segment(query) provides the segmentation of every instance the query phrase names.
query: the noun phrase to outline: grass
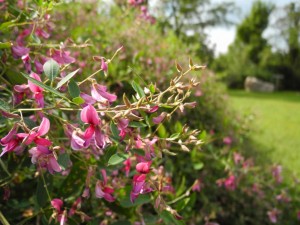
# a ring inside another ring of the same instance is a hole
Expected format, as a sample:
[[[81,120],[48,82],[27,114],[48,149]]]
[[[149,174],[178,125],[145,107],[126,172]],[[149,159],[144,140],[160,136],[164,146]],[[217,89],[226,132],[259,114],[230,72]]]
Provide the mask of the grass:
[[[260,146],[258,151],[259,153],[258,158],[266,157],[271,159],[275,163],[281,164],[290,171],[291,171],[300,178],[300,93],[294,92],[261,93],[248,93],[244,91],[229,91],[230,100],[234,107],[241,113],[246,116],[253,115],[254,119],[251,125],[252,131],[251,136],[257,146]]]

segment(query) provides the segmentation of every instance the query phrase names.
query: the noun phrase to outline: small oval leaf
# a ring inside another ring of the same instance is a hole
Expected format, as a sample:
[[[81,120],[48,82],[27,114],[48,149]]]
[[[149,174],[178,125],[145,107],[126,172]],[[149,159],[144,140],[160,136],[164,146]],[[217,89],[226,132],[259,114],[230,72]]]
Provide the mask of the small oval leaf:
[[[47,77],[52,81],[58,76],[60,68],[59,69],[59,65],[55,60],[51,59],[47,61],[43,66],[44,72]]]

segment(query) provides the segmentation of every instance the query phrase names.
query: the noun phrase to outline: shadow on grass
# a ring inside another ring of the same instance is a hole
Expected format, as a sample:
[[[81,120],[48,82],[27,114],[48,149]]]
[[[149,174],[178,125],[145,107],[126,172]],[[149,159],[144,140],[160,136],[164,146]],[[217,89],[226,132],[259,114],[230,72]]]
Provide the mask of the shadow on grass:
[[[228,91],[230,96],[241,98],[251,98],[263,100],[271,100],[282,101],[299,102],[300,104],[300,92],[283,92],[265,93],[259,93],[247,92],[243,90],[230,90]]]

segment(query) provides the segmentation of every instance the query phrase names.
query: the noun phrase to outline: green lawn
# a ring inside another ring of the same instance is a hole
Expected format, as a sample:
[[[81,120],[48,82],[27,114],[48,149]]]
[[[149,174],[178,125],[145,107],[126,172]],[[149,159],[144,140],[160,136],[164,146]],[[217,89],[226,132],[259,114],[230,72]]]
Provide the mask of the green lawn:
[[[249,93],[242,91],[229,91],[230,100],[234,107],[244,115],[254,115],[254,119],[251,125],[252,129],[251,136],[255,142],[259,153],[258,158],[266,157],[272,160],[273,162],[281,164],[289,170],[294,172],[298,176],[300,176],[300,93],[292,92],[264,93]]]

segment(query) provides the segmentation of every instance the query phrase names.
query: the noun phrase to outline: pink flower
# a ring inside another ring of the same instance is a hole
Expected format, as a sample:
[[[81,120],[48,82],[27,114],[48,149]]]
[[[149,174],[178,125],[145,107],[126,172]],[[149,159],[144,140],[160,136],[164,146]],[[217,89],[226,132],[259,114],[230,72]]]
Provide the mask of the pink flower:
[[[131,161],[129,157],[128,159],[123,162],[124,168],[123,168],[127,177],[129,176],[129,174],[131,166]]]
[[[46,31],[41,28],[37,28],[35,31],[35,33],[37,36],[42,37],[46,39],[48,39],[50,36],[50,34],[46,32]]]
[[[43,117],[42,121],[39,127],[37,127],[33,128],[31,132],[29,134],[25,133],[20,133],[16,135],[19,136],[17,137],[25,139],[22,141],[27,145],[32,144],[30,143],[34,142],[38,145],[45,146],[49,146],[53,143],[47,139],[43,138],[40,137],[43,136],[47,134],[50,128],[50,120],[45,117]],[[38,131],[35,131],[36,130]]]
[[[34,147],[29,150],[29,154],[30,153],[32,157],[31,160],[33,164],[37,164],[38,162],[38,167],[42,168],[46,168],[52,175],[55,172],[61,172],[62,170],[57,161],[52,151],[50,151],[48,147],[38,145],[37,147]]]
[[[277,216],[279,215],[279,211],[275,208],[267,212],[267,214],[271,223],[277,223]]]
[[[43,72],[43,65],[39,60],[35,59],[34,62],[35,67],[36,71],[38,74],[42,74]]]
[[[237,152],[235,152],[233,153],[234,163],[237,165],[242,162],[244,161],[244,157],[239,153]]]
[[[231,190],[235,190],[236,186],[235,181],[235,177],[234,175],[230,175],[224,182],[224,185],[226,189]]]
[[[119,135],[121,138],[122,141],[126,136],[126,135],[129,131],[129,129],[127,128],[129,124],[129,120],[127,119],[120,119],[118,122],[117,126],[120,133],[119,134]]]
[[[132,203],[135,201],[135,200],[142,192],[144,184],[145,184],[146,174],[142,174],[138,175],[134,175],[133,179],[133,183],[132,186],[133,186],[132,190],[130,194],[130,199]]]
[[[104,198],[106,201],[111,202],[115,201],[115,199],[112,195],[112,194],[114,191],[113,189],[107,186],[106,187],[107,181],[106,171],[105,170],[101,170],[102,176],[103,177],[103,181],[97,181],[95,189],[95,193],[97,198]]]
[[[73,216],[74,215],[76,210],[81,207],[81,199],[79,196],[77,199],[73,204],[70,210],[69,211],[68,215],[71,216]]]
[[[1,158],[5,153],[13,151],[17,152],[17,153],[23,150],[23,148],[20,144],[22,139],[17,137],[17,130],[18,126],[16,125],[14,125],[14,126],[9,132],[6,136],[1,139],[0,140],[0,144],[4,147],[1,154],[0,155]]]
[[[30,81],[28,80],[29,89],[33,92],[34,96],[35,99],[39,107],[43,108],[44,106],[44,100],[43,91],[44,89],[36,85]],[[40,76],[38,74],[31,72],[30,77],[34,78],[36,80],[41,82]]]
[[[61,212],[61,209],[63,205],[63,201],[61,199],[55,198],[57,199],[53,199],[51,202],[52,207],[56,209],[57,212]]]
[[[100,124],[100,119],[96,110],[92,105],[87,105],[89,106],[84,107],[81,112],[81,120],[85,123],[87,123],[91,125],[96,126]]]
[[[23,56],[29,54],[30,49],[22,46],[14,45],[13,47],[12,45],[11,51],[12,49],[12,54],[15,59],[19,59]]]
[[[80,150],[84,148],[87,148],[90,144],[90,139],[86,139],[83,134],[79,133],[77,132],[79,131],[74,130],[71,137],[71,148],[74,150]]]
[[[116,101],[117,97],[116,95],[108,93],[106,87],[98,84],[93,84],[92,86],[91,93],[92,97],[97,101],[106,105],[115,101]]]
[[[194,183],[192,187],[192,191],[195,191],[200,192],[201,190],[201,183],[200,179],[197,179]]]
[[[26,72],[29,73],[31,72],[31,60],[29,54],[25,54],[27,55],[24,55],[21,57],[24,65],[25,67]]]
[[[27,84],[23,84],[21,85],[16,85],[14,86],[13,101],[15,105],[19,104],[23,99],[24,96],[27,96],[28,98],[32,98],[32,94],[30,90],[28,85]]]
[[[103,57],[101,60],[101,67],[102,71],[104,71],[105,74],[108,70],[108,66]]]
[[[223,139],[223,143],[226,145],[231,145],[232,143],[232,139],[229,137],[224,137]]]
[[[167,114],[168,113],[164,112],[162,113],[158,116],[157,117],[153,117],[152,121],[153,121],[154,124],[160,124],[165,118]]]
[[[152,113],[156,112],[159,108],[160,107],[156,105],[156,106],[151,107],[148,111],[148,113]]]
[[[141,162],[136,165],[136,171],[140,173],[145,174],[149,173],[151,169],[151,166],[152,162],[150,161],[148,162]]]
[[[278,184],[282,182],[282,174],[281,176],[282,172],[282,166],[278,165],[276,167],[275,165],[272,169],[272,174],[275,180]]]
[[[76,61],[75,58],[74,58],[70,56],[70,52],[62,50],[54,50],[56,49],[52,50],[51,55],[52,59],[53,59],[57,62],[62,65],[64,64],[68,64],[73,63]]]

